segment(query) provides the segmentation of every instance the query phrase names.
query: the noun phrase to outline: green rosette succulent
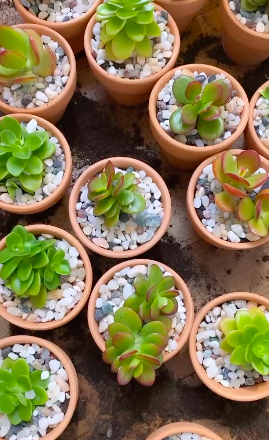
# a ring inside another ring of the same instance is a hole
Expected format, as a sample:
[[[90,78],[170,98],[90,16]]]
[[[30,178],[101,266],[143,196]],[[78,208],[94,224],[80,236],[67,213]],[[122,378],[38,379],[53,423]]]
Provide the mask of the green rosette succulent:
[[[25,298],[29,298],[33,305],[38,308],[42,308],[46,304],[47,296],[47,292],[56,289],[60,284],[60,275],[70,275],[70,269],[69,262],[63,258],[66,256],[63,250],[56,250],[54,246],[56,239],[51,239],[37,240],[34,235],[30,233],[23,227],[19,225],[14,227],[12,231],[6,238],[6,247],[0,253],[0,264],[2,264],[0,272],[0,276],[5,282],[6,287],[12,290],[18,297]]]
[[[97,6],[97,12],[96,19],[101,22],[105,22],[101,32],[101,41],[105,48],[106,56],[110,61],[124,60],[130,57],[134,51],[138,56],[149,57],[152,55],[152,49],[150,37],[159,37],[161,34],[160,28],[154,20],[154,7],[150,0],[110,0]]]
[[[133,285],[136,292],[125,300],[124,306],[131,308],[138,313],[141,318],[145,321],[150,320],[161,320],[167,316],[175,314],[178,308],[178,303],[176,299],[178,292],[175,288],[175,279],[171,276],[166,276],[164,277],[162,272],[158,265],[152,264],[150,268],[148,277],[146,276],[137,276],[134,281]]]
[[[267,9],[268,7],[268,0],[241,0],[241,8],[246,11],[249,12],[253,12],[257,10],[261,7],[265,5],[267,5]]]
[[[44,370],[35,370],[34,372],[30,373],[28,364],[25,359],[20,358],[14,361],[8,357],[2,361],[0,372],[0,412],[7,415],[12,425],[17,425],[23,422],[27,422],[31,420],[32,414],[36,406],[44,405],[48,401],[48,396],[46,390],[48,388],[49,378],[42,380],[41,375]],[[25,393],[34,390],[34,398],[32,399],[27,398]]]
[[[120,172],[115,173],[114,167],[111,161],[107,161],[104,172],[102,172],[100,176],[92,178],[88,185],[89,192],[88,195],[89,200],[96,202],[96,205],[93,212],[96,216],[105,215],[105,225],[109,228],[115,226],[119,220],[119,216],[121,212],[133,215],[143,211],[146,209],[146,202],[144,197],[137,192],[137,187],[134,183],[135,177],[134,173],[131,172],[124,175]]]
[[[114,316],[114,323],[110,324],[108,330],[110,336],[106,342],[106,349],[103,355],[103,361],[111,365],[111,371],[117,373],[117,380],[120,385],[125,385],[129,383],[133,377],[141,384],[147,386],[153,385],[155,378],[155,370],[161,366],[163,361],[162,356],[162,352],[167,345],[168,341],[167,334],[168,330],[164,323],[157,321],[151,322],[142,327],[142,322],[138,315],[131,309],[124,307],[117,310]]]
[[[4,116],[0,122],[0,184],[5,185],[11,198],[14,200],[16,189],[20,187],[24,190],[33,193],[41,187],[43,175],[43,160],[50,157],[55,151],[55,145],[49,141],[49,137],[48,132],[44,131],[36,132],[29,134],[25,128],[14,118],[9,116]]]
[[[255,307],[248,311],[240,310],[237,312],[234,318],[223,318],[220,324],[220,329],[225,336],[220,345],[223,350],[229,353],[231,353],[230,362],[235,365],[241,365],[243,369],[248,370],[254,369],[261,375],[269,375],[269,324],[262,310]]]

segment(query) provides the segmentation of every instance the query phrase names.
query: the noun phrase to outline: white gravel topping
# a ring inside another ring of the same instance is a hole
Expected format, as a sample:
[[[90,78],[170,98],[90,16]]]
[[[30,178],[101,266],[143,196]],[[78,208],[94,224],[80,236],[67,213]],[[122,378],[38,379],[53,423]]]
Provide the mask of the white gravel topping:
[[[260,96],[256,103],[253,113],[253,122],[255,130],[262,143],[268,148],[269,148],[269,100],[265,98],[262,96]]]
[[[234,14],[237,20],[243,25],[244,25],[250,29],[259,33],[269,33],[269,19],[268,14],[267,3],[262,6],[260,6],[258,10],[253,12],[245,11],[241,6],[241,0],[233,0],[228,2],[231,10]]]
[[[180,433],[173,435],[171,435],[165,438],[164,440],[212,440],[207,437],[203,436],[200,435],[200,434],[188,432],[182,432],[184,433]]]
[[[25,0],[21,0],[22,5],[33,15],[41,19],[46,20],[49,22],[67,22],[73,20],[82,16],[92,7],[96,0],[65,0],[61,1],[51,0],[30,0],[32,1]]]

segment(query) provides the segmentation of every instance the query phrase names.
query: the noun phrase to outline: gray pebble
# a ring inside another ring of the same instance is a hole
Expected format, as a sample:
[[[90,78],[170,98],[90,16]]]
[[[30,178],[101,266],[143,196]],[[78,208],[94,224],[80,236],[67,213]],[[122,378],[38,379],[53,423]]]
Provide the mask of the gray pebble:
[[[62,22],[68,22],[70,19],[71,18],[67,15],[63,18]]]
[[[126,213],[121,213],[119,217],[120,222],[126,223],[130,218],[130,215]]]
[[[146,220],[145,225],[149,227],[153,227],[155,228],[160,226],[162,221],[161,217],[158,215],[152,215],[146,218]]]
[[[253,377],[248,377],[247,379],[246,377],[245,384],[246,386],[250,386],[255,384],[255,381]]]
[[[201,74],[197,76],[196,75],[195,80],[201,82],[199,83],[203,83],[207,78],[206,75],[201,75]]]
[[[5,358],[9,355],[10,352],[11,354],[12,348],[10,347],[6,347],[2,349],[2,357]]]
[[[208,349],[209,350],[205,350],[204,353],[204,359],[211,357],[212,353],[212,350]]]
[[[46,360],[48,359],[50,355],[50,351],[48,349],[44,348],[42,352],[40,357],[45,360]]]
[[[156,105],[157,107],[158,108],[162,110],[165,110],[166,108],[166,104],[162,101],[157,101]]]
[[[106,315],[108,315],[112,313],[113,311],[112,305],[108,302],[104,302],[106,303],[103,303],[102,308],[102,312]]]
[[[240,12],[241,16],[245,17],[246,18],[251,19],[251,14],[248,12],[242,9],[240,9]]]
[[[165,19],[167,22],[168,20],[168,12],[163,10],[162,12],[161,10],[161,17]]]
[[[216,75],[210,75],[208,78],[208,83],[212,82],[212,81],[216,80]]]
[[[119,298],[121,296],[121,292],[117,291],[113,291],[115,292],[112,292],[111,297],[112,299],[117,298]]]
[[[262,120],[262,125],[263,123],[264,127],[267,127],[269,123],[268,119],[264,118]]]
[[[32,96],[29,94],[25,94],[21,101],[21,102],[24,107],[27,107],[32,101]]]
[[[231,380],[229,376],[228,375],[230,372],[231,371],[226,368],[222,368],[220,374],[224,376],[223,377],[224,380],[228,380],[230,382]]]
[[[60,46],[59,45],[55,52],[60,56],[64,56],[65,54],[64,49]],[[69,20],[64,20],[63,18],[63,21],[67,21]],[[67,15],[68,19],[69,19],[69,18]],[[66,18],[65,16],[64,18]]]
[[[103,313],[102,309],[95,309],[95,319],[98,323],[99,322],[105,317],[104,311]]]
[[[133,172],[134,170],[134,168],[133,167],[129,167],[126,169],[126,172],[130,173],[128,172]]]

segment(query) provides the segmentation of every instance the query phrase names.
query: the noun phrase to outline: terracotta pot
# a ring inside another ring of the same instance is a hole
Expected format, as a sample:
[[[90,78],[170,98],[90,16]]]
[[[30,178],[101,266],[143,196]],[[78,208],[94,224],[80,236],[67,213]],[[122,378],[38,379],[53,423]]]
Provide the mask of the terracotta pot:
[[[54,124],[60,120],[64,113],[68,104],[74,93],[76,86],[76,81],[77,77],[76,70],[76,61],[72,49],[65,39],[58,33],[48,27],[35,24],[21,24],[13,26],[15,28],[26,29],[30,28],[35,31],[40,35],[45,35],[50,37],[60,45],[64,50],[68,58],[71,67],[68,82],[60,94],[46,105],[29,109],[11,107],[11,106],[5,103],[0,100],[0,109],[3,113],[8,114],[20,113],[21,114],[33,114],[49,121]]]
[[[184,281],[174,270],[162,263],[153,260],[145,259],[135,259],[133,260],[128,260],[113,267],[103,275],[94,287],[90,299],[88,306],[88,323],[91,334],[96,343],[102,352],[105,351],[105,342],[98,330],[98,324],[96,321],[94,316],[95,312],[95,307],[96,301],[99,296],[99,289],[102,284],[107,284],[113,277],[115,273],[120,271],[127,267],[132,267],[136,265],[147,265],[151,262],[162,266],[166,271],[170,271],[175,280],[176,289],[180,290],[183,294],[186,311],[186,322],[178,341],[177,348],[173,351],[169,353],[165,351],[164,358],[164,362],[168,361],[178,353],[187,341],[193,324],[194,312],[194,307],[190,291]]]
[[[222,37],[223,47],[228,57],[237,64],[248,66],[256,65],[267,59],[269,55],[269,33],[259,33],[240,23],[236,18],[229,6],[228,0],[220,0],[220,11],[222,26]]]
[[[189,350],[192,363],[197,374],[207,387],[217,394],[228,399],[237,401],[246,402],[258,400],[269,396],[269,382],[264,382],[252,386],[240,387],[239,389],[227,388],[220,384],[213,379],[209,379],[205,369],[198,361],[196,353],[196,337],[200,323],[202,322],[207,313],[215,307],[232,300],[245,300],[254,302],[264,306],[269,310],[269,300],[264,297],[263,296],[247,292],[237,292],[233,293],[229,293],[218,297],[206,304],[198,313],[195,318],[192,328],[189,340]]]
[[[205,437],[209,440],[223,440],[219,436],[207,428],[199,424],[186,422],[178,422],[176,423],[171,423],[161,427],[152,433],[146,440],[164,440],[166,437],[176,435],[180,433],[194,433],[198,434],[203,437]]]
[[[204,7],[208,0],[158,0],[155,2],[164,9],[172,16],[176,23],[178,27],[180,33],[182,34],[192,21],[198,12]]]
[[[179,53],[180,43],[180,36],[176,24],[171,16],[168,17],[168,24],[175,39],[173,46],[173,54],[166,66],[159,72],[144,79],[125,79],[108,74],[102,67],[98,65],[92,54],[91,41],[93,34],[93,27],[96,23],[95,14],[89,22],[85,32],[84,43],[86,55],[92,72],[97,79],[101,82],[113,99],[121,104],[128,106],[132,106],[140,104],[147,101],[154,85],[158,80],[160,78],[174,66]],[[163,10],[162,8],[155,4],[155,10]]]
[[[269,81],[260,86],[253,96],[250,102],[249,117],[247,125],[244,134],[245,142],[248,148],[257,151],[260,155],[264,156],[269,161],[269,139],[268,142],[268,147],[265,146],[258,136],[255,130],[253,123],[253,113],[257,102],[260,96],[260,90],[264,89],[265,87],[269,87]]]
[[[95,12],[96,8],[100,4],[102,0],[95,0],[95,2],[92,6],[87,12],[77,19],[66,22],[50,22],[46,20],[41,19],[37,17],[32,14],[22,5],[21,0],[14,0],[15,5],[17,10],[23,19],[25,23],[37,24],[43,26],[47,27],[54,30],[64,37],[70,45],[75,55],[84,49],[84,33],[89,20]]]
[[[149,101],[149,114],[151,130],[156,140],[162,149],[162,151],[170,165],[185,169],[193,169],[197,166],[204,160],[211,155],[230,148],[243,132],[246,125],[249,113],[249,104],[247,96],[244,90],[235,78],[223,70],[213,66],[202,64],[188,64],[174,69],[165,74],[155,85],[151,93]],[[245,103],[244,109],[241,115],[241,120],[235,132],[229,138],[218,144],[210,146],[202,147],[191,146],[181,143],[174,139],[165,132],[157,119],[156,104],[159,93],[179,69],[186,69],[191,71],[204,72],[208,75],[213,74],[225,74],[226,78],[229,79],[233,87],[237,92],[238,97],[242,98]]]
[[[212,233],[208,231],[199,218],[193,205],[194,195],[196,189],[196,185],[199,177],[202,173],[203,169],[208,165],[212,163],[215,158],[222,154],[220,153],[207,159],[199,165],[193,174],[190,180],[187,191],[186,204],[188,217],[191,222],[193,227],[198,234],[206,241],[211,244],[219,248],[230,250],[239,250],[252,249],[260,246],[269,241],[269,235],[258,240],[252,242],[234,243],[215,237]],[[261,166],[269,172],[269,161],[261,156]],[[234,156],[237,156],[243,151],[239,149],[230,150]]]
[[[63,432],[67,427],[71,420],[77,405],[79,388],[78,387],[78,379],[76,371],[74,366],[70,359],[67,355],[60,347],[55,344],[44,339],[32,336],[20,335],[16,336],[8,337],[0,340],[0,349],[17,344],[36,344],[40,346],[49,350],[62,364],[67,373],[70,388],[69,395],[70,393],[70,398],[67,410],[64,418],[60,424],[55,428],[52,429],[48,434],[44,436],[44,440],[56,440]]]
[[[78,250],[81,260],[83,261],[86,274],[84,291],[81,299],[71,311],[65,315],[63,319],[58,321],[54,320],[49,322],[42,323],[30,322],[24,320],[20,317],[14,316],[7,312],[7,310],[0,302],[0,315],[12,324],[25,329],[37,331],[54,329],[64,325],[78,315],[85,305],[90,295],[92,284],[92,269],[90,261],[86,251],[76,238],[64,230],[53,226],[41,224],[26,226],[27,231],[31,232],[35,235],[46,234],[52,234],[55,238],[64,239]],[[0,241],[0,250],[4,249],[6,241],[6,237]]]
[[[167,230],[171,217],[171,198],[167,186],[160,175],[148,165],[141,161],[135,159],[124,157],[113,157],[98,162],[86,169],[76,182],[72,190],[69,201],[69,216],[71,224],[78,238],[83,244],[94,252],[95,252],[106,257],[115,258],[132,258],[145,252],[153,247],[160,240]],[[133,166],[135,170],[144,170],[148,176],[152,178],[153,182],[156,183],[162,193],[161,200],[163,204],[164,212],[164,216],[160,226],[151,240],[137,247],[136,249],[116,252],[112,250],[104,249],[96,245],[85,235],[77,221],[76,206],[79,200],[80,194],[80,189],[98,173],[102,172],[108,160],[112,161],[114,166],[126,169],[131,166]]]
[[[61,146],[65,156],[66,167],[64,173],[63,180],[54,192],[41,201],[31,205],[20,205],[10,204],[0,201],[0,209],[17,214],[32,214],[44,211],[52,206],[60,200],[66,192],[71,181],[72,173],[72,158],[69,146],[66,139],[62,134],[56,127],[46,120],[31,114],[26,114],[16,113],[11,116],[15,118],[20,122],[28,122],[32,119],[35,119],[38,123],[38,125],[43,127],[59,140]]]

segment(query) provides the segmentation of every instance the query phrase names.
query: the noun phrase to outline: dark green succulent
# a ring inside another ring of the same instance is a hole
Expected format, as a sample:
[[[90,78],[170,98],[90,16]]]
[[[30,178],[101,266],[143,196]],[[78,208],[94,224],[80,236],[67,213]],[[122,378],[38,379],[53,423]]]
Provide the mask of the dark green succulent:
[[[133,172],[127,173],[124,175],[120,172],[115,173],[114,167],[111,161],[108,161],[103,172],[99,176],[92,178],[88,185],[89,192],[88,196],[90,200],[96,202],[96,205],[94,209],[94,214],[98,216],[105,215],[105,225],[109,228],[115,226],[118,222],[120,213],[123,212],[129,214],[136,214],[145,210],[146,206],[145,198],[137,192],[137,186],[134,184],[135,176]]]
[[[123,306],[117,310],[114,317],[114,323],[110,324],[108,330],[110,336],[106,342],[106,349],[103,355],[103,361],[111,365],[111,371],[117,373],[117,380],[120,385],[124,385],[129,383],[133,377],[142,385],[151,386],[155,380],[155,370],[161,366],[163,361],[162,356],[162,352],[167,345],[168,341],[167,335],[168,329],[164,323],[157,321],[151,322],[142,327],[142,322],[138,315],[132,310]]]
[[[51,239],[37,240],[34,235],[30,233],[23,227],[19,225],[14,227],[12,231],[6,238],[6,247],[0,253],[0,264],[3,265],[0,271],[0,276],[5,282],[6,287],[10,288],[18,297],[29,298],[33,305],[38,308],[42,308],[46,304],[47,292],[56,289],[60,284],[60,275],[70,275],[70,269],[69,262],[63,258],[66,256],[63,250],[56,250],[54,246],[56,239]]]

